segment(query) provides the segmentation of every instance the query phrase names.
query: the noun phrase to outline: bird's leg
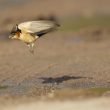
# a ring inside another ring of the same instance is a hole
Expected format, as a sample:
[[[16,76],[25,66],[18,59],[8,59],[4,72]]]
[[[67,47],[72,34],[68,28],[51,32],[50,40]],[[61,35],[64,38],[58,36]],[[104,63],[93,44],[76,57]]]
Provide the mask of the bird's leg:
[[[34,54],[34,43],[30,43],[28,44],[27,44],[31,53]]]

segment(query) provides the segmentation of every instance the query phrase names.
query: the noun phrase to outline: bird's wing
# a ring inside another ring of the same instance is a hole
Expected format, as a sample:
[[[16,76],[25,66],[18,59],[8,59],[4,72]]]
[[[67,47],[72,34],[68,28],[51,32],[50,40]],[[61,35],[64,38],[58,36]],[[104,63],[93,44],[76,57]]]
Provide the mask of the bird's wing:
[[[37,33],[45,31],[50,29],[54,29],[56,26],[56,24],[55,23],[51,21],[40,20],[38,21],[31,21],[22,23],[18,25],[18,28],[22,31],[28,33]]]

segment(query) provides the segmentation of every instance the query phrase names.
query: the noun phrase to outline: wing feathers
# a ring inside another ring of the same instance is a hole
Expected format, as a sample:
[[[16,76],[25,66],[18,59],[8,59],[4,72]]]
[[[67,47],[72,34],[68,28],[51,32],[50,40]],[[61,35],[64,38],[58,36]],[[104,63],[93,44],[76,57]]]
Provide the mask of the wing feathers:
[[[39,21],[35,21],[25,22],[18,25],[18,28],[22,30],[23,32],[32,33],[41,33],[38,35],[42,35],[43,33],[47,33],[47,32],[56,28],[57,26],[54,22],[50,21],[41,20]]]

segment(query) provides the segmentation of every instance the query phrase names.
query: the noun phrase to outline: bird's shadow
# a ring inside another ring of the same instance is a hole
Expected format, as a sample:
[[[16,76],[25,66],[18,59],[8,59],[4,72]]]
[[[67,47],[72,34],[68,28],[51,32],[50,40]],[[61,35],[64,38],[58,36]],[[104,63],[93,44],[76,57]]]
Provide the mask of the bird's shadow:
[[[41,82],[45,84],[48,83],[54,83],[59,84],[65,82],[63,81],[73,80],[85,78],[89,79],[93,79],[90,77],[85,77],[77,76],[73,76],[63,75],[65,76],[55,77],[57,78],[47,77],[42,77],[38,78],[44,80]]]

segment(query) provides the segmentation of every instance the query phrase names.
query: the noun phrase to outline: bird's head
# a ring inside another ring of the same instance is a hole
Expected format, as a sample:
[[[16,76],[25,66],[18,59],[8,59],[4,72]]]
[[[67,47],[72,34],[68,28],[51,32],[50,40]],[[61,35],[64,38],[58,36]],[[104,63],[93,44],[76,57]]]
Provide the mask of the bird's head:
[[[9,36],[10,39],[19,39],[19,38],[21,31],[18,27],[17,23],[12,29],[12,30]]]

